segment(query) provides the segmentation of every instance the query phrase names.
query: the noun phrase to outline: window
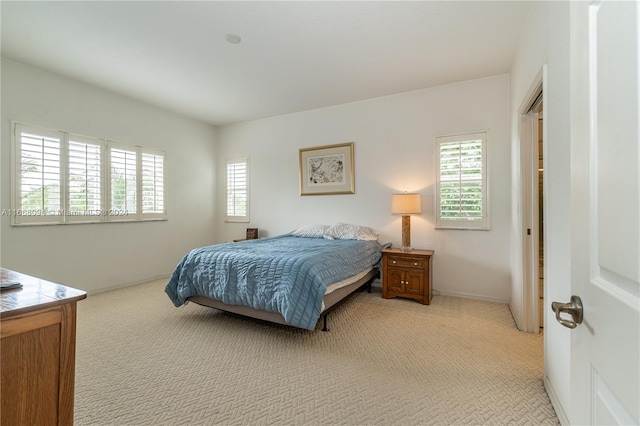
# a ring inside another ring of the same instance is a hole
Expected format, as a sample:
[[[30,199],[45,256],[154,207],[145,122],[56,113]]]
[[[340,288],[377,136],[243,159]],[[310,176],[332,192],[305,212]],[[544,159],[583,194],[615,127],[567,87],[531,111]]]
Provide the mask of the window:
[[[137,153],[135,147],[128,147],[111,143],[110,148],[110,199],[111,207],[114,211],[127,212],[121,216],[137,213]]]
[[[68,147],[68,181],[68,221],[80,221],[102,210],[102,158],[103,142],[99,140],[70,135]]]
[[[436,138],[438,176],[436,186],[436,228],[489,230],[486,158],[486,150],[487,136],[486,132],[478,133],[444,136]]]
[[[147,214],[164,215],[164,163],[165,155],[160,151],[154,151],[143,149],[141,153],[142,168],[141,179],[142,213]]]
[[[135,221],[167,218],[164,203],[164,186],[165,152],[156,150],[112,142],[101,139],[75,135],[67,132],[51,130],[14,122],[13,142],[14,162],[12,208],[1,213],[12,217],[12,225],[43,224],[63,224],[87,222]]]
[[[61,202],[63,198],[61,181],[62,177],[62,144],[63,134],[59,132],[32,128],[17,124],[14,139],[17,139],[15,156],[17,165],[15,165],[14,198],[17,203],[16,208],[11,213],[13,218],[21,223],[33,223],[42,222],[57,223],[61,222]],[[6,215],[5,210],[2,215]]]
[[[248,184],[248,157],[243,158],[226,160],[226,208],[225,221],[230,222],[249,222],[249,200],[248,195],[249,191]]]

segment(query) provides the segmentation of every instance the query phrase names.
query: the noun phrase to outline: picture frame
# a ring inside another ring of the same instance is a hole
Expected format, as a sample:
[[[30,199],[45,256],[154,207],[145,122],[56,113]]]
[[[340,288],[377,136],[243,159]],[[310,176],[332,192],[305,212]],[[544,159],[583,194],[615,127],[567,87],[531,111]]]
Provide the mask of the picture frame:
[[[300,195],[322,195],[355,194],[354,163],[354,142],[305,148],[299,149],[300,171]]]

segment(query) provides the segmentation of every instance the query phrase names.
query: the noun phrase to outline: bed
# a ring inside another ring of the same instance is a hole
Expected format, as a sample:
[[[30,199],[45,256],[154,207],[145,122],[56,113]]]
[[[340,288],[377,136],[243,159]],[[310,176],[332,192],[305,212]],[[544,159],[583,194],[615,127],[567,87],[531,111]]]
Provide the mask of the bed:
[[[327,314],[337,305],[359,289],[370,287],[372,280],[378,277],[382,246],[377,241],[377,234],[369,228],[337,223],[332,227],[325,226],[303,227],[290,233],[273,237],[202,247],[190,251],[175,268],[165,291],[176,307],[191,302],[229,312],[314,331],[319,319],[323,321],[323,330],[327,331]]]

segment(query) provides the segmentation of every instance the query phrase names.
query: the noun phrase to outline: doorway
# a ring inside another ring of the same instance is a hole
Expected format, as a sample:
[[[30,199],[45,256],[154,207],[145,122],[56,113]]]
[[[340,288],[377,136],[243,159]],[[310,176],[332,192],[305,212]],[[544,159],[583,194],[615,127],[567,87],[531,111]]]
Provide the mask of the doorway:
[[[545,206],[544,161],[544,109],[542,85],[542,79],[537,83],[522,111],[521,148],[522,215],[523,271],[523,285],[522,330],[533,333],[539,333],[544,326],[545,312],[544,306],[545,246],[544,204]]]
[[[538,192],[537,196],[538,204],[537,208],[538,214],[537,220],[533,226],[537,226],[538,242],[538,275],[537,280],[538,286],[537,307],[539,328],[540,326],[541,331],[544,327],[544,234],[544,167],[543,118],[543,104],[541,100],[538,106],[534,108],[534,116],[537,116],[537,155],[536,155],[538,167],[537,172],[537,184]]]

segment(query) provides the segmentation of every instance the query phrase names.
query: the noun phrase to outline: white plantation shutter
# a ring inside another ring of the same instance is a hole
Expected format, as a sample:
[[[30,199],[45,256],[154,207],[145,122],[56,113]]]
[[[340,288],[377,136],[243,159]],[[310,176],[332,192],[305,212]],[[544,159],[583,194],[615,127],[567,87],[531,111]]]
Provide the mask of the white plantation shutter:
[[[166,219],[165,198],[165,160],[166,156],[163,151],[136,146],[131,146],[113,142],[109,142],[110,193],[109,220],[114,221],[149,220]]]
[[[68,154],[68,173],[67,182],[68,206],[66,210],[67,220],[84,221],[95,221],[103,218],[102,196],[103,190],[102,167],[102,159],[103,141],[74,135],[69,135]]]
[[[230,222],[249,222],[249,201],[248,196],[249,192],[248,181],[249,177],[248,164],[248,157],[243,158],[226,160],[226,210],[225,221]]]
[[[135,215],[137,211],[137,150],[133,147],[116,146],[112,143],[110,147],[110,212],[113,217],[125,219],[130,215]]]
[[[468,229],[489,229],[489,218],[487,206],[486,139],[486,132],[470,134],[436,137],[438,175],[436,193],[436,204],[437,208],[436,227],[441,228]]]
[[[11,212],[12,224],[39,223],[55,223],[62,222],[63,179],[62,172],[62,143],[64,133],[25,125],[17,124],[14,129],[15,171],[14,175],[15,179],[13,202]]]
[[[142,170],[141,174],[142,188],[142,206],[141,210],[143,214],[164,216],[164,185],[165,157],[164,153],[147,150],[141,151]]]
[[[11,216],[11,225],[50,224],[67,224],[83,222],[166,220],[165,189],[166,155],[164,151],[114,142],[18,123],[12,121],[12,186],[11,209],[2,209],[2,216]]]

